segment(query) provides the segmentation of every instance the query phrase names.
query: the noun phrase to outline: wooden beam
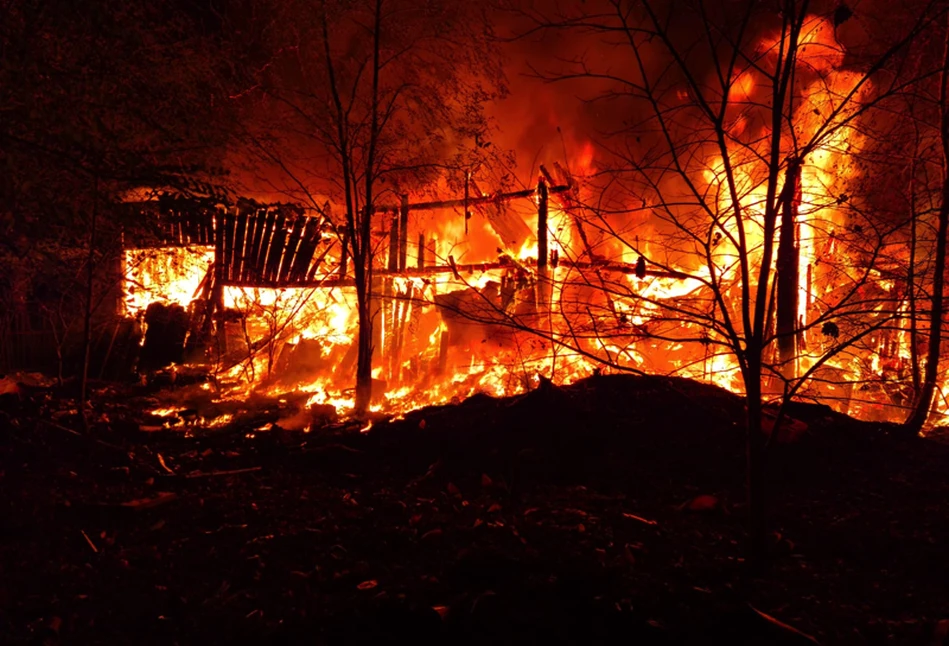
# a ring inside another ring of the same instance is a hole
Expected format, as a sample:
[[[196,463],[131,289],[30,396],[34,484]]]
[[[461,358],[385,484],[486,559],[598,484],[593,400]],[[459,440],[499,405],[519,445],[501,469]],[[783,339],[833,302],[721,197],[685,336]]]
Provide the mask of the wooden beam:
[[[474,197],[470,197],[467,201],[463,198],[459,199],[411,203],[407,204],[409,211],[428,210],[465,207],[466,203],[469,207],[497,202],[501,202],[532,197],[535,192],[534,188],[506,193],[496,193]],[[374,208],[374,212],[399,212],[402,206],[385,205]],[[566,185],[548,186],[548,193],[555,194],[569,190],[570,186]]]
[[[515,265],[510,261],[497,261],[499,262],[465,264],[431,265],[424,268],[410,267],[403,271],[391,272],[385,269],[374,269],[373,275],[377,277],[399,276],[406,277],[415,277],[451,273],[461,279],[462,275],[511,268]],[[283,282],[269,281],[259,282],[227,281],[228,286],[271,288],[307,288],[320,287],[329,288],[354,286],[354,281],[350,279],[331,278],[327,276],[320,277],[314,276],[303,282]],[[636,274],[636,265],[621,263],[608,263],[572,262],[561,259],[558,266],[570,269],[585,270],[597,269],[603,271],[631,275]],[[699,278],[682,272],[646,269],[645,276],[686,280]]]
[[[399,227],[400,218],[398,213],[390,213],[389,219],[390,225],[389,234],[388,257],[388,271],[399,271],[399,242],[400,238]]]

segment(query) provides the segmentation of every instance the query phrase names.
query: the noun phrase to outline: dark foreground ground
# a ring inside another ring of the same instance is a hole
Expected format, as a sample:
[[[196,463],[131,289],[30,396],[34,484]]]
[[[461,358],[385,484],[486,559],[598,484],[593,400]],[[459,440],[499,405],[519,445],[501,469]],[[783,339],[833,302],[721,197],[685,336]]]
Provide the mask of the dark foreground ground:
[[[76,422],[48,392],[7,398],[0,428],[0,642],[57,644],[378,643],[498,644],[502,643],[769,644],[810,643],[757,613],[777,619],[827,644],[934,644],[949,623],[949,446],[930,440],[901,440],[879,425],[861,424],[813,406],[794,412],[809,428],[800,443],[775,446],[771,460],[771,565],[760,573],[749,572],[743,556],[741,401],[719,390],[676,379],[602,376],[505,400],[476,397],[459,405],[422,410],[362,433],[340,424],[313,433],[257,432],[246,418],[216,431],[146,431],[125,419],[137,400],[113,389],[101,396],[91,433],[75,436]]]

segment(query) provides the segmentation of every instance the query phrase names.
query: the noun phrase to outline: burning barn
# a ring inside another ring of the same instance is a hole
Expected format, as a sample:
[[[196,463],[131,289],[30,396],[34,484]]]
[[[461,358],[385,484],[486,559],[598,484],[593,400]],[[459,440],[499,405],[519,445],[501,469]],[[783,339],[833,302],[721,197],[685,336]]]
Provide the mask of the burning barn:
[[[372,331],[375,401],[392,410],[459,397],[481,390],[499,394],[527,389],[540,372],[561,379],[593,372],[594,362],[564,348],[560,330],[551,330],[566,275],[608,275],[641,282],[649,277],[685,278],[675,273],[605,258],[595,252],[578,211],[575,180],[561,168],[559,183],[546,170],[536,188],[487,195],[471,180],[462,198],[377,207],[372,219]],[[345,403],[352,395],[358,333],[355,286],[345,226],[334,220],[329,208],[307,210],[293,205],[262,205],[247,201],[228,207],[191,201],[162,199],[130,206],[155,225],[155,235],[125,242],[124,314],[141,319],[145,328],[139,368],[155,370],[171,363],[202,365],[229,389],[311,390],[314,401]],[[596,292],[574,280],[571,289]],[[565,241],[577,238],[579,252]]]
[[[936,0],[626,0],[459,2],[448,0],[151,0],[7,0],[0,12],[0,568],[0,635],[14,643],[388,643],[763,643],[945,643],[949,630],[944,546],[949,539],[946,467],[949,193],[949,3]]]

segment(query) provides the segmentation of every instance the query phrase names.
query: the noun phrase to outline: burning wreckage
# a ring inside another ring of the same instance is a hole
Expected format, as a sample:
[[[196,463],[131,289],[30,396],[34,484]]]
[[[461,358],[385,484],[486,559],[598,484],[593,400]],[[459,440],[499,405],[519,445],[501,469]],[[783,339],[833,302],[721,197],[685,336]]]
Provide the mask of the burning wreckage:
[[[612,281],[635,285],[654,280],[689,280],[684,273],[648,266],[642,255],[634,262],[604,258],[583,222],[576,180],[558,164],[556,180],[544,167],[536,187],[505,193],[484,194],[470,178],[463,199],[412,203],[405,196],[398,206],[376,208],[372,220],[373,409],[395,413],[423,405],[441,403],[480,392],[501,395],[530,389],[542,375],[564,382],[599,370],[602,348],[620,333],[632,340],[643,331],[610,295]],[[158,235],[126,246],[124,257],[124,314],[145,324],[137,367],[143,372],[192,373],[210,379],[202,387],[229,399],[241,399],[252,391],[269,395],[306,394],[306,409],[333,417],[352,408],[358,332],[355,286],[344,227],[335,222],[328,208],[314,211],[287,204],[265,205],[245,200],[232,207],[189,200],[159,199],[131,204]],[[610,308],[613,324],[592,330],[577,319],[579,304],[584,318],[593,316],[591,308]],[[305,428],[310,420],[299,418],[292,423]],[[157,413],[167,415],[178,409],[163,407]]]
[[[552,173],[542,166],[537,186],[511,192],[485,193],[469,176],[462,198],[381,206],[371,214],[370,295],[373,411],[394,414],[483,392],[497,396],[530,390],[544,378],[562,384],[601,371],[681,375],[742,392],[739,364],[708,325],[720,303],[739,300],[738,258],[726,235],[713,240],[710,266],[676,260],[662,244],[649,238],[648,216],[622,226],[592,206],[589,184],[557,163]],[[191,381],[201,401],[225,403],[200,416],[213,425],[225,424],[251,395],[292,403],[280,410],[281,426],[304,429],[352,411],[359,333],[356,285],[345,228],[330,210],[242,200],[233,205],[167,197],[128,203],[146,234],[126,233],[120,260],[122,318],[96,347],[99,365],[120,364],[118,373],[178,384],[169,402],[160,397],[154,412],[159,426],[184,423],[175,413],[195,408],[182,384]],[[824,362],[811,358],[826,355],[848,319],[825,317],[838,292],[855,289],[842,268],[853,254],[841,217],[832,206],[817,206],[816,192],[837,158],[824,150],[807,164],[788,166],[785,215],[795,224],[795,235],[778,250],[779,278],[773,325],[790,330],[773,349],[770,391],[779,394],[786,383],[780,371],[791,365],[798,374],[811,370],[807,394],[842,412],[873,419],[896,419],[905,403],[910,334],[904,323],[879,326],[860,343]],[[906,298],[877,263],[877,279],[860,282],[861,303],[887,303],[887,308],[861,309],[862,318],[881,318],[906,309]],[[707,178],[711,187],[722,180],[712,169]],[[708,266],[721,268],[713,281]]]
[[[742,392],[738,362],[714,340],[714,328],[703,325],[701,312],[714,311],[718,296],[737,298],[738,279],[710,281],[707,268],[676,266],[657,244],[622,235],[582,198],[583,184],[558,164],[555,176],[543,167],[537,186],[508,193],[485,194],[469,177],[463,198],[376,207],[371,220],[372,410],[393,413],[464,398],[478,392],[502,396],[533,388],[543,377],[562,384],[602,370],[681,375],[717,384],[735,392]],[[329,211],[242,201],[234,207],[162,199],[132,205],[158,225],[158,240],[125,249],[124,313],[145,323],[138,369],[199,372],[210,380],[201,386],[223,400],[240,401],[252,393],[279,398],[293,393],[304,412],[290,418],[289,425],[298,429],[352,410],[359,321],[346,231]],[[821,322],[841,276],[837,259],[848,255],[847,238],[816,223],[829,209],[807,208],[812,188],[835,158],[825,153],[786,178],[792,196],[785,211],[796,224],[795,237],[778,252],[780,274],[791,297],[778,298],[774,324],[789,326],[791,343],[775,344],[773,364],[787,366],[786,352],[798,373],[808,369],[809,347],[821,355],[837,338],[834,321]],[[905,328],[883,327],[835,361],[816,364],[808,390],[802,391],[843,412],[877,420],[900,414],[905,388],[894,375],[903,374],[908,353]],[[893,281],[882,278],[860,286],[868,298],[900,303]],[[720,235],[714,250],[715,265],[736,274],[734,251]],[[778,394],[785,383],[776,370],[770,388]]]

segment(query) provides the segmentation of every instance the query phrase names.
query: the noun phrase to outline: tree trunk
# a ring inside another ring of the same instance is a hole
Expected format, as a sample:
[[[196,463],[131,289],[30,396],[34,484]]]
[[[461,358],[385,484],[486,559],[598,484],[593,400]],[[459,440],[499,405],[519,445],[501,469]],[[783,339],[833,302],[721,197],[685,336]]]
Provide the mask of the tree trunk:
[[[929,324],[929,336],[926,361],[922,384],[912,412],[905,423],[906,428],[914,434],[918,434],[928,419],[939,374],[938,368],[942,344],[943,305],[947,234],[949,230],[949,178],[943,181],[942,200],[938,215],[938,225],[936,241],[935,262]]]
[[[88,378],[91,353],[92,320],[95,270],[95,255],[98,213],[99,191],[99,179],[97,174],[94,179],[93,201],[90,226],[90,235],[87,259],[86,291],[84,300],[83,357],[81,373],[79,401],[80,415],[84,428],[88,431],[88,420],[86,416],[85,406],[88,394]]]
[[[910,254],[907,279],[908,291],[909,326],[911,369],[911,374],[914,394],[918,397],[920,393],[921,382],[919,349],[918,345],[919,333],[917,315],[918,309],[916,291],[916,264],[918,231],[917,214],[913,205],[911,227]],[[915,203],[915,190],[911,190],[911,198]],[[915,161],[912,177],[915,177]]]
[[[381,34],[382,0],[375,1],[373,40],[371,119],[368,149],[365,164],[365,203],[358,235],[359,242],[358,251],[354,245],[355,278],[359,313],[358,349],[355,403],[355,414],[360,415],[367,413],[372,396],[372,356],[374,345],[374,318],[376,314],[372,305],[372,270],[373,258],[371,234],[371,223],[374,206],[373,202],[374,192],[376,149],[379,131],[379,73],[381,68],[380,39]],[[351,207],[353,227],[352,233],[356,235],[356,219],[360,212]]]
[[[357,284],[358,322],[356,383],[355,398],[355,411],[357,415],[365,414],[368,410],[372,395],[372,364],[373,342],[373,325],[368,285],[361,287]]]
[[[765,439],[762,428],[761,351],[750,344],[748,348],[747,372],[745,378],[747,410],[746,447],[746,501],[748,513],[748,555],[752,563],[760,563],[765,555],[766,504],[765,481]]]
[[[949,103],[947,103],[947,86],[949,74],[949,30],[947,30],[940,90],[941,134],[943,157],[943,182],[941,200],[938,216],[933,283],[929,324],[929,338],[926,363],[922,384],[912,412],[905,423],[906,429],[914,434],[918,434],[928,419],[939,373],[938,369],[942,343],[943,305],[947,234],[949,230],[949,173],[946,166],[949,161]]]

